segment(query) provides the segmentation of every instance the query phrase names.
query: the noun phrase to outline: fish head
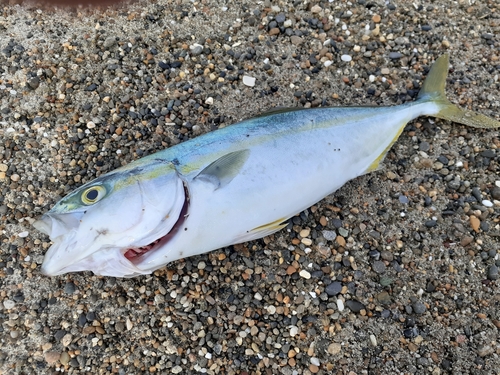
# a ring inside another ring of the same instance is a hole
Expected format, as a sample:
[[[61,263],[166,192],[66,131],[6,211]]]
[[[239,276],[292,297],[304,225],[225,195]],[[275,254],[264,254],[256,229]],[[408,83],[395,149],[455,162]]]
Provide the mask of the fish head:
[[[80,187],[56,203],[54,207],[33,224],[35,228],[48,235],[53,243],[45,255],[41,269],[43,274],[51,276],[80,271],[92,271],[98,275],[121,277],[128,277],[152,272],[138,268],[133,259],[150,248],[169,233],[186,210],[188,200],[187,189],[172,163],[159,160],[146,163],[134,163],[102,176]]]

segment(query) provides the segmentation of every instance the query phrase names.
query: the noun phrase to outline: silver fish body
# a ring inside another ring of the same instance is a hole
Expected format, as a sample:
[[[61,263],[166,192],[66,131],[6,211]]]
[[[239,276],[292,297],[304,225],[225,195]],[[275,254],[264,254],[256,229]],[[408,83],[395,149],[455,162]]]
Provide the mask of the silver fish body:
[[[377,169],[384,156],[399,136],[408,121],[423,115],[440,117],[479,127],[499,127],[499,123],[484,116],[459,109],[444,98],[444,85],[448,64],[448,56],[442,56],[436,63],[417,101],[394,107],[340,107],[279,111],[245,121],[204,135],[136,161],[103,176],[77,189],[59,202],[34,225],[43,232],[49,234],[54,243],[45,256],[41,271],[49,276],[69,272],[91,270],[96,274],[123,277],[150,273],[174,260],[203,253],[229,245],[267,236],[286,226],[286,220],[330,194],[351,179]]]

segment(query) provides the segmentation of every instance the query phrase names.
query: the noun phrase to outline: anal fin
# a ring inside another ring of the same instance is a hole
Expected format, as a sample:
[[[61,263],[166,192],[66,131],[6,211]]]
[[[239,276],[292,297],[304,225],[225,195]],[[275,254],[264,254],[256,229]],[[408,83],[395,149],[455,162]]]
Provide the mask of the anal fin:
[[[284,228],[288,225],[288,222],[284,222],[288,219],[282,218],[274,221],[270,223],[256,227],[239,236],[234,241],[240,243],[245,242],[265,237],[274,233]]]

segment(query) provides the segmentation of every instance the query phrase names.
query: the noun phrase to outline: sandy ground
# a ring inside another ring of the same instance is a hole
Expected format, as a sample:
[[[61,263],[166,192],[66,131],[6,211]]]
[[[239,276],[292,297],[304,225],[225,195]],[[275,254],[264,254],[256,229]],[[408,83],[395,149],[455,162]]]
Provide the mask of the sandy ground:
[[[500,374],[500,296],[498,284],[500,222],[499,130],[477,130],[424,117],[409,124],[386,158],[384,170],[358,178],[290,221],[288,228],[266,238],[173,263],[151,275],[128,279],[98,277],[86,272],[50,278],[40,275],[40,266],[50,241],[29,224],[71,190],[103,173],[145,155],[278,106],[307,107],[330,105],[393,105],[413,100],[431,63],[446,51],[452,56],[447,95],[456,104],[500,119],[500,8],[497,1],[352,1],[288,1],[142,1],[122,9],[65,10],[6,4],[0,7],[0,374],[141,374],[145,373],[176,374]],[[244,75],[255,78],[254,86],[243,80]]]

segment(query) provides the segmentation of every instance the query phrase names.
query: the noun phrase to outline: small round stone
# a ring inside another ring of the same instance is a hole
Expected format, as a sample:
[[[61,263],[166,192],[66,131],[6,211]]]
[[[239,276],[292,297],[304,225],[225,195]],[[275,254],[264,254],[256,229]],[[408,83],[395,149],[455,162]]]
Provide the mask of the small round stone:
[[[413,311],[417,314],[421,314],[425,313],[427,309],[425,305],[423,303],[419,302],[414,302],[416,303],[412,304]]]
[[[499,276],[499,268],[495,265],[489,266],[487,276],[489,280],[497,280]]]
[[[339,294],[342,290],[342,283],[337,281],[331,283],[325,288],[325,292],[331,297]]]

